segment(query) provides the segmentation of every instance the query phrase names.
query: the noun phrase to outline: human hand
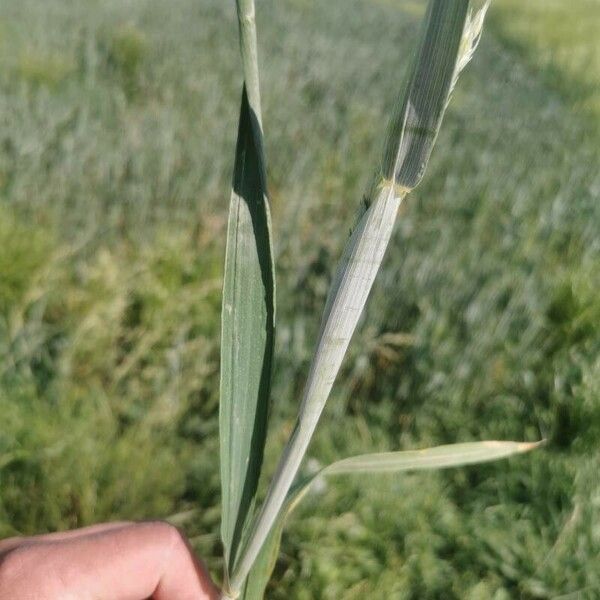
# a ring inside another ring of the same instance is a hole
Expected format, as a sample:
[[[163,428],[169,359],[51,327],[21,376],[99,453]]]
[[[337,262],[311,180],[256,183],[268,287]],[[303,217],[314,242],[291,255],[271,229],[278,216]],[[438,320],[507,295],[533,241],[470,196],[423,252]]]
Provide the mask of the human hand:
[[[218,600],[219,594],[204,566],[195,556],[184,536],[175,527],[163,522],[141,523],[109,523],[67,532],[24,538],[13,538],[0,542],[0,600],[145,600]]]

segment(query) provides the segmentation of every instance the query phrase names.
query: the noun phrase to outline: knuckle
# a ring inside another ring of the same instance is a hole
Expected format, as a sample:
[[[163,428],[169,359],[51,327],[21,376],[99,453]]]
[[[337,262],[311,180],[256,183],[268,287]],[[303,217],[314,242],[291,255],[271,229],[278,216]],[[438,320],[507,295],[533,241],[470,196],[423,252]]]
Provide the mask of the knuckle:
[[[185,545],[186,539],[183,533],[174,525],[165,521],[154,521],[152,524],[153,526],[164,541],[164,543],[170,547],[175,548]]]

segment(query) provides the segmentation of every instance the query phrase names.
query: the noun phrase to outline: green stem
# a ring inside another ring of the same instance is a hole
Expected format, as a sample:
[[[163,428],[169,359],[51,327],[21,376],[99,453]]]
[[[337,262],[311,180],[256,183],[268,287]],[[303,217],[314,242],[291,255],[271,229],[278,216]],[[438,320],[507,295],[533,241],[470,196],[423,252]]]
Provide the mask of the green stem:
[[[240,50],[242,58],[244,79],[248,96],[250,107],[254,112],[258,122],[262,129],[262,120],[258,64],[256,22],[254,0],[236,0],[239,29]]]
[[[266,162],[263,138],[263,130],[258,60],[256,20],[256,16],[254,0],[236,0],[239,31],[239,39],[245,87],[251,112],[253,116],[252,123],[255,142],[260,160],[261,175],[264,189],[267,190],[266,171]]]

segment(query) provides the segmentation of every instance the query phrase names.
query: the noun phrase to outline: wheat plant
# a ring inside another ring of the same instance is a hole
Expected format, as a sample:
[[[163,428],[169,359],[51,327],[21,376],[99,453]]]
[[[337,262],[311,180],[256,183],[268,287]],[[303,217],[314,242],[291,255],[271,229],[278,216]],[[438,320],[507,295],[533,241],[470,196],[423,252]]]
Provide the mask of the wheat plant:
[[[305,478],[297,475],[388,246],[400,204],[422,179],[454,86],[477,47],[490,0],[430,0],[411,67],[389,118],[390,124],[384,137],[382,157],[359,209],[355,226],[347,243],[330,288],[295,427],[282,454],[261,507],[255,506],[266,440],[275,326],[275,282],[260,96],[255,9],[253,0],[236,0],[244,81],[241,103],[228,226],[222,310],[220,432],[222,507],[221,533],[225,566],[223,599],[257,600],[262,598],[276,559],[285,518],[317,478],[362,473],[398,472],[466,465],[499,459],[530,450],[536,443],[485,441],[442,446],[414,451],[398,451],[345,458]]]

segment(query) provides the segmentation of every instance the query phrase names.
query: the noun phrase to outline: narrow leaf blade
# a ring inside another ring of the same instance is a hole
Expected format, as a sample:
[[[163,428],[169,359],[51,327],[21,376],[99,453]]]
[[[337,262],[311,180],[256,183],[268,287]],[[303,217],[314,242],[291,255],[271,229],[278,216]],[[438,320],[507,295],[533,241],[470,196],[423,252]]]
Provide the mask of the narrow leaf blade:
[[[262,148],[260,123],[251,107],[244,87],[242,98],[228,226],[223,295],[221,357],[220,439],[221,451],[222,513],[221,532],[229,571],[233,565],[244,529],[249,519],[260,474],[266,435],[274,335],[274,278],[271,245],[270,222]]]
[[[321,476],[331,476],[347,474],[371,474],[438,469],[463,466],[493,461],[528,452],[540,446],[543,442],[528,443],[508,441],[483,441],[468,443],[446,445],[413,451],[402,451],[361,455],[338,461],[303,479],[293,486],[248,576],[244,590],[240,600],[262,600],[266,587],[274,569],[279,552],[283,530],[288,517],[306,494],[314,481]]]
[[[540,442],[528,443],[508,441],[483,441],[439,446],[422,450],[376,453],[356,456],[338,461],[325,468],[322,473],[326,475],[334,475],[359,473],[370,474],[392,472],[400,472],[448,468],[482,463],[497,460],[530,451],[539,446]]]

